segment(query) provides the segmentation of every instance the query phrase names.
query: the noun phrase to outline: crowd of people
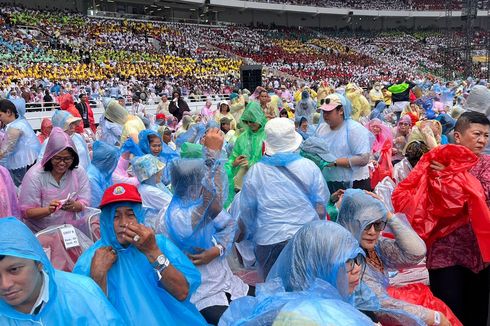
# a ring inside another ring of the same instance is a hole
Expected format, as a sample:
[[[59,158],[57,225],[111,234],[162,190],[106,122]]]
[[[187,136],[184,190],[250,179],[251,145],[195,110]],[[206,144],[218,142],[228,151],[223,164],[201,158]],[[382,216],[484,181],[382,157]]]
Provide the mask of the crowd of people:
[[[391,33],[331,34],[280,27],[270,30],[237,26],[215,27],[88,18],[84,15],[8,8],[2,8],[0,31],[0,159],[0,324],[147,325],[486,325],[489,316],[490,278],[490,82],[477,75],[446,81],[420,70],[436,71],[443,66],[432,45],[444,42],[442,35],[430,33]],[[253,90],[239,84],[238,71],[243,61],[265,64],[270,70]],[[36,131],[26,117],[27,105],[51,108]],[[94,104],[104,106],[101,118],[94,117]],[[475,42],[485,42],[488,33],[475,34]],[[19,27],[42,26],[46,33]],[[202,108],[191,108],[190,101],[202,103]],[[411,5],[433,2],[411,1]]]
[[[429,10],[440,11],[445,10],[446,6],[445,1],[429,0],[404,0],[388,1],[384,0],[380,1],[369,1],[365,0],[361,1],[353,0],[322,0],[318,1],[306,0],[289,0],[285,1],[275,0],[250,0],[252,1],[272,3],[276,3],[294,5],[339,8],[348,8],[366,10],[408,10],[425,11]],[[450,5],[452,10],[462,10],[465,1],[451,1]],[[485,9],[486,2],[483,0],[477,2],[478,9]]]
[[[371,80],[368,91],[353,82],[297,84],[273,77],[253,90],[231,88],[229,99],[214,105],[209,97],[202,109],[191,111],[179,85],[152,84],[152,91],[162,94],[154,116],[147,111],[137,82],[126,90],[133,102],[128,106],[116,81],[99,95],[105,107],[101,120],[95,122],[89,98],[95,96],[87,85],[57,83],[44,85],[45,92],[61,105],[36,133],[25,118],[26,103],[37,96],[25,88],[1,94],[0,107],[0,265],[0,320],[7,325],[23,322],[113,324],[199,324],[230,325],[279,323],[301,325],[309,322],[344,325],[485,325],[488,318],[490,242],[490,164],[489,147],[490,85],[484,80],[457,80],[445,83],[433,78],[414,80],[400,74],[392,84]]]
[[[218,26],[205,26],[175,23],[153,22],[92,18],[79,14],[22,9],[15,7],[2,7],[0,19],[0,62],[4,63],[1,67],[0,85],[7,89],[13,83],[31,84],[35,78],[51,82],[61,81],[80,84],[109,83],[115,79],[126,82],[136,80],[149,84],[162,80],[182,87],[185,95],[192,93],[202,95],[223,93],[224,89],[239,86],[240,67],[243,63],[260,64],[270,73],[288,75],[308,82],[326,80],[333,82],[338,80],[355,82],[366,88],[373,78],[391,82],[393,77],[405,72],[415,78],[423,73],[441,74],[447,66],[447,55],[436,49],[461,45],[463,38],[461,33],[456,34],[450,45],[441,33],[434,32],[420,33],[407,33],[399,32],[383,33],[301,29],[292,27],[281,27],[267,28],[230,25]],[[460,63],[455,65],[453,78],[457,78],[464,73],[463,57],[453,54],[450,60]],[[483,48],[489,32],[478,31],[474,36],[472,43]],[[483,65],[475,62],[471,76],[481,78],[486,75]]]

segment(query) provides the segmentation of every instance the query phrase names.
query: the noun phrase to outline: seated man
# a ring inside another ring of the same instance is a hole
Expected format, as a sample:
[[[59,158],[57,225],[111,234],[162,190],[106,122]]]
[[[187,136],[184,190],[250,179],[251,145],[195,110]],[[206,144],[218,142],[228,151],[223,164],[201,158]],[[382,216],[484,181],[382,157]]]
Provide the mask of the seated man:
[[[80,257],[73,272],[92,277],[99,285],[119,312],[128,325],[206,325],[205,321],[196,308],[188,300],[200,284],[200,274],[190,261],[175,245],[162,235],[155,235],[153,230],[143,225],[145,218],[142,207],[142,199],[135,186],[127,184],[115,184],[107,189],[103,196],[100,207],[102,211],[100,219],[101,238]]]
[[[23,223],[12,217],[0,219],[0,325],[32,325],[36,324],[51,325],[119,325],[123,324],[121,317],[92,280],[86,277],[56,270],[52,266],[40,244],[30,230]]]

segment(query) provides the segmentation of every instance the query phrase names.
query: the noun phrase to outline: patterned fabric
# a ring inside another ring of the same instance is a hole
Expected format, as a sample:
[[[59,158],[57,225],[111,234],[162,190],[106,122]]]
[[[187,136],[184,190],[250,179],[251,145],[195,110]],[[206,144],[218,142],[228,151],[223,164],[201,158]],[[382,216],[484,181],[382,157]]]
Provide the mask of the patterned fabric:
[[[470,224],[466,224],[445,237],[436,241],[428,251],[427,265],[428,269],[435,269],[458,265],[465,267],[477,273],[485,268],[474,232]],[[480,181],[485,191],[487,205],[490,207],[490,155],[479,155],[478,163],[469,172]]]

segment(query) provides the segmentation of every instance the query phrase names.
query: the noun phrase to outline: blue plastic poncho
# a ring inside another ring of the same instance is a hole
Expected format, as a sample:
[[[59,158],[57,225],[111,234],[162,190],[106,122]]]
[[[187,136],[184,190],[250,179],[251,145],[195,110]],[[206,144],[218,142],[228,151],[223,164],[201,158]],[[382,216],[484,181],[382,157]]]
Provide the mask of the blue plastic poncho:
[[[281,253],[269,274],[267,280],[272,280],[279,277],[287,291],[299,291],[308,289],[316,279],[321,279],[331,284],[345,301],[353,303],[352,296],[348,290],[348,284],[347,273],[345,267],[345,262],[349,259],[354,259],[358,254],[365,255],[356,239],[345,229],[336,223],[327,221],[315,221],[307,224],[302,227],[289,242]]]
[[[99,207],[104,191],[113,184],[112,179],[112,174],[116,168],[119,160],[119,149],[104,142],[96,141],[93,145],[93,156],[91,164],[88,168],[87,173],[90,182],[91,192],[91,207]]]
[[[182,250],[188,253],[196,253],[195,248],[208,249],[214,245],[213,239],[230,249],[235,232],[235,227],[229,228],[230,223],[236,223],[229,214],[223,211],[223,204],[227,195],[227,182],[220,151],[205,150],[204,155],[207,159],[182,159],[172,162],[170,169],[171,173],[172,187],[174,194],[166,213],[160,222],[160,227],[156,230],[165,234]]]
[[[197,310],[189,301],[190,296],[200,284],[200,274],[186,256],[168,239],[161,235],[156,235],[157,244],[164,255],[169,259],[170,263],[184,275],[189,285],[189,297],[182,303],[160,286],[157,275],[146,257],[135,247],[131,245],[125,248],[118,242],[114,230],[114,217],[116,208],[122,206],[128,206],[132,208],[136,216],[138,223],[144,223],[144,217],[143,210],[140,204],[127,202],[108,205],[102,208],[100,220],[101,238],[80,257],[74,269],[75,274],[90,275],[91,263],[97,249],[106,246],[110,246],[117,251],[117,260],[107,274],[107,292],[110,301],[122,316],[127,325],[202,325],[206,323]]]
[[[24,99],[15,99],[10,101],[15,105],[19,117],[6,126],[6,138],[4,141],[8,142],[8,139],[17,139],[13,147],[2,160],[2,163],[7,169],[12,170],[19,169],[30,165],[35,162],[40,150],[41,145],[36,135],[28,121],[25,118],[26,104]]]
[[[179,158],[179,154],[165,143],[162,140],[158,133],[152,130],[142,130],[138,135],[138,145],[132,139],[128,139],[123,146],[123,151],[129,151],[136,156],[141,156],[147,154],[152,154],[151,152],[149,139],[148,137],[152,135],[157,136],[161,143],[162,149],[159,155],[158,154],[158,159],[165,164],[162,180],[164,184],[170,184],[170,176],[168,168],[170,162],[174,160]]]
[[[202,138],[205,135],[207,128],[208,130],[207,126],[202,123],[197,123],[189,127],[189,128],[190,129],[176,137],[175,143],[178,148],[180,148],[182,144],[186,142],[193,143],[199,143]]]
[[[344,112],[344,123],[335,130],[331,130],[327,123],[323,121],[323,114],[314,136],[322,137],[326,152],[330,153],[335,159],[340,158],[349,158],[350,167],[333,167],[324,168],[322,171],[326,180],[336,182],[345,182],[347,188],[352,187],[352,182],[358,180],[364,180],[370,178],[368,166],[374,137],[372,133],[359,123],[349,118],[352,110],[350,101],[343,96],[339,94]]]
[[[389,284],[387,269],[395,270],[399,268],[409,268],[414,266],[425,257],[425,245],[409,225],[403,222],[403,217],[397,214],[392,217],[389,225],[395,235],[395,240],[381,237],[374,249],[381,260],[385,269],[384,274],[367,263],[364,281],[376,293],[382,308],[376,313],[383,317],[393,318],[403,325],[426,325],[422,319],[431,320],[426,316],[431,311],[423,307],[415,305],[390,297],[386,291]],[[337,221],[353,234],[355,238],[360,240],[364,229],[371,223],[379,220],[386,221],[387,217],[387,210],[382,202],[365,193],[364,191],[356,189],[347,189],[344,194]],[[407,254],[409,249],[411,253]]]
[[[109,302],[98,286],[89,278],[82,276],[55,270],[52,266],[39,242],[28,228],[17,219],[11,217],[0,219],[0,255],[12,256],[42,262],[43,270],[49,277],[49,300],[37,315],[25,314],[13,309],[13,308],[0,299],[0,325],[114,325],[123,325],[124,323],[119,314]]]
[[[372,325],[372,321],[357,310],[347,301],[353,301],[353,295],[348,293],[348,282],[345,262],[349,259],[363,253],[357,242],[348,231],[333,222],[323,221],[315,221],[307,224],[300,229],[284,249],[270,272],[266,283],[258,285],[256,298],[246,297],[232,302],[220,321],[220,325],[269,325],[276,321],[287,324],[296,320],[301,324],[310,322],[321,325],[331,323],[337,325]],[[365,306],[369,304],[374,309],[378,306],[376,298],[367,290]]]

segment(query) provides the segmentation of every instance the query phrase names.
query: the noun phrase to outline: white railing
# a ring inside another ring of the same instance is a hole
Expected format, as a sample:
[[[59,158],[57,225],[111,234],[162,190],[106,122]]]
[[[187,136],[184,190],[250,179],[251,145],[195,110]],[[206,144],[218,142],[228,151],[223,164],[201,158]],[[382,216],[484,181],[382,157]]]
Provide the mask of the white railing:
[[[55,110],[60,108],[59,104],[55,102],[45,103],[27,103],[26,108],[26,118],[34,130],[40,130],[41,122],[44,117],[51,118]],[[194,98],[184,97],[192,113],[199,113],[204,106],[206,101],[206,96],[200,96],[194,100]],[[101,101],[91,101],[91,107],[94,114],[94,118],[97,124],[104,113],[104,108]],[[159,100],[158,98],[158,102],[156,101],[152,103],[145,103],[147,114],[151,116],[155,115]],[[229,95],[225,94],[216,94],[210,96],[213,105],[217,105],[220,101],[229,99]],[[131,106],[132,100],[130,96],[128,96],[126,102],[126,106]]]

